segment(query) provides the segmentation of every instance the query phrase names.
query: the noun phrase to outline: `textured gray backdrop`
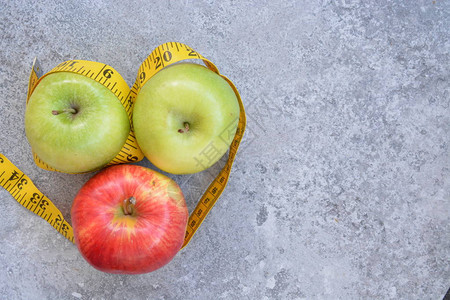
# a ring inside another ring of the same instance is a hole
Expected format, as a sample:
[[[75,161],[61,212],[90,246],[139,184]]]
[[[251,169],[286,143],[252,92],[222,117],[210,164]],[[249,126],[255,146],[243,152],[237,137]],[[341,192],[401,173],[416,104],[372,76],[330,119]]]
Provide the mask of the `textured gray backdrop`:
[[[123,276],[101,273],[86,263],[73,245],[42,220],[21,207],[5,190],[0,189],[0,299],[441,299],[450,285],[450,228],[449,221],[450,177],[449,134],[450,126],[449,59],[450,1],[373,1],[351,0],[323,1],[148,1],[70,1],[61,5],[51,1],[0,0],[0,150],[31,178],[69,219],[71,202],[79,187],[93,175],[69,175],[43,171],[34,165],[24,132],[24,114],[28,75],[33,58],[37,56],[46,71],[66,59],[93,60],[113,65],[132,85],[139,65],[157,45],[171,40],[186,43],[213,61],[238,87],[246,107],[248,120],[247,131],[227,189],[190,244],[167,266],[153,273],[136,276]],[[211,170],[192,176],[173,176],[182,187],[191,211],[220,163]],[[153,167],[147,160],[140,165]]]

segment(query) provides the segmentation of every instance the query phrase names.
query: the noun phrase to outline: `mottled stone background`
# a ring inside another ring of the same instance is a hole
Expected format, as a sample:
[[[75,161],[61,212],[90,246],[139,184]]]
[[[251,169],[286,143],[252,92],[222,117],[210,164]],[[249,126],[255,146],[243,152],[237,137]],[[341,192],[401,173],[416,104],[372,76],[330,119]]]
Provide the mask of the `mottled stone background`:
[[[236,85],[246,106],[248,122],[246,133],[226,190],[189,245],[167,266],[153,273],[136,276],[123,276],[101,273],[86,263],[73,245],[42,220],[21,207],[5,190],[0,189],[0,299],[441,299],[450,285],[450,202],[450,123],[449,62],[450,2],[442,0],[410,1],[373,1],[351,0],[322,1],[104,1],[55,3],[51,1],[0,0],[0,150],[31,178],[69,219],[71,202],[79,187],[93,175],[69,175],[43,171],[34,165],[24,131],[24,114],[28,75],[33,58],[37,56],[46,71],[66,59],[83,59],[104,62],[116,68],[131,85],[134,81],[138,66],[155,47],[164,42],[175,41],[186,43],[213,61]],[[182,187],[191,211],[223,161],[209,171],[191,176],[173,176]],[[146,159],[141,165],[153,167]]]

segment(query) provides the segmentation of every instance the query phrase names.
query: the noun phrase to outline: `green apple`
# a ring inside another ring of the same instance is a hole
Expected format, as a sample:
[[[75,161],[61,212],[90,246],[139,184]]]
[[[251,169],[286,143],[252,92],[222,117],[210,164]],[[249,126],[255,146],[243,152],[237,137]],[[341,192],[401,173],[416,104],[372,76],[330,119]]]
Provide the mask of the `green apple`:
[[[116,96],[107,88],[94,80],[78,74],[69,72],[60,72],[50,74],[42,79],[35,89],[29,100],[25,114],[25,127],[26,135],[32,149],[42,161],[61,172],[72,173],[78,173],[96,170],[109,163],[120,151],[126,140],[130,130],[130,123],[124,108]]]
[[[224,155],[233,140],[237,127],[240,109],[236,95],[226,80],[214,72],[201,65],[189,63],[182,63],[169,66],[160,71],[147,81],[138,94],[133,112],[133,124],[138,144],[145,155],[154,165],[164,171],[175,174],[185,174],[199,172],[213,165]]]

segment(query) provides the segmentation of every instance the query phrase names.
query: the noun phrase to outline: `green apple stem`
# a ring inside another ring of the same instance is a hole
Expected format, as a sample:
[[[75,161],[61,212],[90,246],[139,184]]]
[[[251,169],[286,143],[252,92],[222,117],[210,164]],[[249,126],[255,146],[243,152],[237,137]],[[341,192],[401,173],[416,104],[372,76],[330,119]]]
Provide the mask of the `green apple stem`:
[[[53,110],[52,113],[53,115],[57,115],[65,112],[73,114],[76,114],[77,112],[77,110],[73,108],[67,108],[69,109],[64,109],[57,111],[59,110]]]
[[[134,206],[136,203],[136,199],[134,196],[130,196],[132,197],[126,198],[123,202],[123,206],[122,204],[123,210],[125,215],[130,215],[132,214],[134,210]]]
[[[179,129],[178,131],[179,133],[183,133],[188,132],[190,128],[190,124],[187,122],[185,122],[183,123],[184,127],[183,129]]]

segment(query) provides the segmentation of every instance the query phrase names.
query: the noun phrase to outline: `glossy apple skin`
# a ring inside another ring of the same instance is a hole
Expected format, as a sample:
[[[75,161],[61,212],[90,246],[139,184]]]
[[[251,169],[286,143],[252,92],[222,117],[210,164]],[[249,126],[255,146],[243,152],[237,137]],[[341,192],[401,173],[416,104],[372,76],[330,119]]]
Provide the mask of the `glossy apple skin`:
[[[133,124],[138,144],[145,155],[154,165],[164,171],[175,174],[185,174],[199,172],[210,167],[220,159],[228,149],[232,141],[236,131],[240,109],[237,98],[233,90],[225,80],[217,74],[201,65],[189,63],[182,63],[166,67],[151,78],[144,84],[137,97],[133,112]],[[180,133],[180,128],[183,132],[185,122],[189,124],[189,131]]]
[[[119,152],[127,139],[130,129],[130,123],[124,107],[113,93],[104,86],[94,80],[81,75],[69,72],[60,72],[50,74],[42,79],[35,89],[29,100],[25,114],[25,129],[27,138],[33,151],[37,154],[39,158],[50,166],[60,171],[68,173],[78,173],[96,170],[110,162]],[[53,110],[60,111],[72,108],[77,108],[77,114],[65,112],[54,115]]]
[[[176,183],[168,177],[150,169],[134,165],[117,165],[105,169],[90,179],[80,190],[76,196],[72,206],[71,215],[76,245],[85,259],[98,270],[111,273],[130,274],[139,274],[153,271],[165,265],[172,260],[183,244],[188,217],[188,211],[182,191]],[[132,215],[124,215],[123,200],[135,196],[136,201]]]

